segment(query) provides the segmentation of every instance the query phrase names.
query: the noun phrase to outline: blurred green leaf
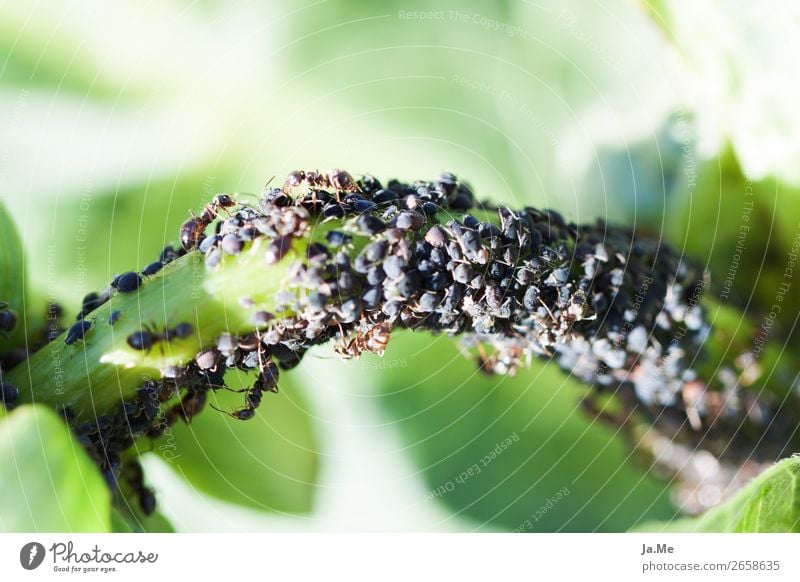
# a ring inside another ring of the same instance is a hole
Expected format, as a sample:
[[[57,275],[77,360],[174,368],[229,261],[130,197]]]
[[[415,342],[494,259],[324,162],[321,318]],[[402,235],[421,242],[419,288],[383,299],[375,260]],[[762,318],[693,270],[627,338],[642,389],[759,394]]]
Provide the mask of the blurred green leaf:
[[[23,325],[21,325],[22,311],[25,305],[24,295],[25,291],[25,268],[22,244],[13,218],[0,198],[0,301],[7,303],[7,309],[13,310],[19,320],[15,329],[10,333],[0,332],[0,353],[13,346],[23,333]]]
[[[791,282],[790,253],[800,232],[800,191],[771,179],[751,180],[745,175],[733,154],[729,150],[721,157],[701,166],[694,191],[684,191],[670,213],[670,238],[672,243],[686,252],[689,257],[710,270],[713,294],[746,309],[748,315],[760,317],[769,312],[776,301],[776,293],[781,283]],[[800,307],[800,294],[788,293],[782,299],[782,308],[775,322],[791,328]],[[726,286],[731,292],[726,296],[721,295]]]
[[[174,528],[167,518],[157,511],[149,516],[143,516],[136,506],[131,505],[130,507],[112,507],[111,514],[112,531],[115,533],[174,533]]]
[[[555,366],[537,364],[530,370],[523,370],[514,378],[488,378],[479,374],[474,363],[461,356],[451,339],[441,337],[432,343],[430,337],[404,333],[395,338],[384,358],[400,364],[376,375],[383,397],[381,402],[399,430],[429,489],[428,498],[445,504],[452,513],[475,520],[479,527],[526,531],[620,531],[642,520],[673,517],[674,511],[668,499],[667,485],[639,469],[627,453],[627,446],[606,427],[591,421],[577,405],[586,388],[565,377]]]
[[[8,57],[4,59],[1,85],[5,87],[19,87],[19,91],[44,90],[55,90],[65,95],[72,94],[76,96],[119,101],[131,100],[137,95],[129,95],[103,78],[98,78],[97,72],[86,61],[75,63],[75,54],[65,50],[63,46],[57,48],[45,38],[33,34],[19,35],[8,30],[13,24],[0,17],[0,52]],[[42,50],[43,45],[49,46],[50,50]]]
[[[0,479],[0,532],[104,532],[110,529],[110,493],[105,481],[80,445],[76,443],[63,421],[51,410],[36,405],[19,407],[0,421],[0,465],[2,472]]]
[[[668,4],[667,0],[641,0],[636,3],[660,30],[671,43],[677,42],[670,27],[669,20]]]
[[[315,441],[307,404],[299,391],[292,386],[285,373],[281,377],[279,394],[265,394],[257,415],[245,423],[209,408],[193,419],[190,425],[180,423],[155,444],[155,451],[193,486],[202,491],[228,502],[268,511],[292,513],[307,513],[311,509],[318,465]],[[218,397],[209,399],[224,411],[242,407],[244,394],[218,393]]]
[[[52,213],[58,217],[58,226],[53,233],[51,224],[46,219],[26,225],[26,242],[32,283],[42,289],[53,287],[59,301],[64,303],[68,315],[76,313],[84,294],[104,288],[116,274],[129,270],[140,269],[158,258],[159,253],[166,244],[177,244],[180,224],[190,215],[190,211],[196,211],[209,201],[217,191],[233,189],[235,182],[220,168],[209,168],[209,174],[186,171],[166,179],[129,185],[110,191],[86,192],[79,196],[65,196],[57,201]],[[59,286],[52,286],[53,278],[59,281]]]
[[[698,518],[677,520],[669,523],[652,523],[641,526],[635,531],[660,532],[723,532],[775,533],[800,532],[800,457],[795,456],[781,461],[748,484],[732,498],[723,504],[710,510]]]
[[[120,511],[114,507],[111,508],[111,531],[114,533],[133,533],[133,529],[127,518]]]

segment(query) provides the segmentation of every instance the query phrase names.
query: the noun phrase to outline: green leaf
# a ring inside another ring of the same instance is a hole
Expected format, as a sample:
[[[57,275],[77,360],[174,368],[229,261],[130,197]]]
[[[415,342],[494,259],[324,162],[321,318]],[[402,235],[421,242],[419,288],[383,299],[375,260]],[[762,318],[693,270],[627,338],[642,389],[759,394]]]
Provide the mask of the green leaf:
[[[132,525],[128,520],[127,517],[122,514],[121,511],[114,507],[111,507],[111,531],[114,533],[133,533],[134,531]]]
[[[521,370],[516,377],[485,377],[478,372],[475,362],[463,357],[449,338],[441,337],[432,342],[431,337],[399,332],[380,363],[386,366],[374,378],[383,394],[382,403],[406,442],[406,446],[424,478],[429,503],[443,503],[451,514],[472,518],[478,528],[530,531],[622,531],[643,519],[675,515],[668,498],[667,484],[649,475],[630,457],[628,444],[607,427],[588,417],[577,404],[587,389],[567,377],[551,365],[536,363],[531,370]]]
[[[74,439],[63,421],[51,410],[38,406],[21,406],[0,420],[0,519],[0,532],[106,532],[110,526],[110,492],[103,478],[84,450]]]
[[[0,332],[0,354],[13,345],[20,339],[24,328],[21,324],[22,312],[24,305],[25,275],[23,251],[20,237],[14,221],[2,200],[0,200],[0,300],[8,305],[5,309],[14,310],[19,321],[11,333]]]
[[[133,501],[130,501],[131,506],[125,506],[125,502],[111,508],[111,514],[112,532],[117,533],[174,533],[174,528],[167,518],[157,511],[149,516],[142,515]]]
[[[256,416],[247,422],[240,421],[209,408],[193,419],[190,425],[178,423],[161,439],[154,444],[155,451],[192,485],[198,489],[228,502],[267,511],[294,513],[308,513],[311,508],[318,466],[315,441],[308,406],[298,390],[291,386],[288,373],[282,373],[279,394],[266,393]],[[243,406],[244,394],[220,393],[216,399],[212,396],[211,401],[222,410],[232,410]]]
[[[800,218],[800,189],[789,187],[773,179],[753,180],[746,175],[733,153],[729,149],[718,158],[698,167],[696,187],[692,190],[684,190],[668,211],[668,230],[670,242],[682,250],[698,264],[706,266],[711,276],[711,293],[728,303],[740,306],[744,313],[761,318],[772,310],[777,300],[782,303],[782,308],[777,310],[776,327],[792,328],[795,324],[795,316],[800,308],[800,294],[787,293],[776,300],[776,293],[785,282],[791,282],[791,261],[795,260]]]
[[[660,532],[697,532],[796,533],[800,532],[800,457],[796,456],[781,461],[752,481],[732,498],[720,506],[713,508],[697,518],[682,519],[666,523],[655,523],[645,524],[635,531]]]
[[[170,521],[157,510],[150,515],[145,515],[141,509],[141,503],[138,494],[132,490],[130,483],[124,479],[119,481],[120,489],[120,494],[115,496],[111,512],[112,528],[115,533],[144,533],[171,533],[175,531]],[[125,455],[123,459],[123,463],[138,461],[137,457]],[[145,474],[145,486],[149,485]]]

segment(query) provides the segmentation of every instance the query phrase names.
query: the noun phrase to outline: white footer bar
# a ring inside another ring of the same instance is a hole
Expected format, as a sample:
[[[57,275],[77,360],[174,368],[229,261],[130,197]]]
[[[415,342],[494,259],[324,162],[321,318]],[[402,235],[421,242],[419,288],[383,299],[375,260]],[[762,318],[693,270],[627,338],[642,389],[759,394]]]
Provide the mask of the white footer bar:
[[[256,573],[259,579],[289,580],[338,579],[353,581],[479,580],[483,581],[575,579],[578,575],[590,580],[800,580],[800,535],[691,534],[248,534],[9,534],[0,536],[0,580],[171,580],[190,582],[193,575],[222,582],[246,581]]]

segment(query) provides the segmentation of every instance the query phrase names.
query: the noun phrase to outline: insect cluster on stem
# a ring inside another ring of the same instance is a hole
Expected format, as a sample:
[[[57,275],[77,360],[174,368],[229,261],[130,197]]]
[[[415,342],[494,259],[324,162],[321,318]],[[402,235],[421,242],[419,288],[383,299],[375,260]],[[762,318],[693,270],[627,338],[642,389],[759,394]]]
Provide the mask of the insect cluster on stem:
[[[161,378],[144,382],[134,401],[123,403],[116,414],[74,427],[112,482],[120,475],[120,454],[143,434],[156,439],[177,421],[189,422],[209,404],[209,392],[227,390],[225,374],[229,369],[247,372],[253,383],[242,389],[242,406],[226,413],[239,421],[253,418],[268,393],[278,392],[279,371],[297,366],[310,348],[330,341],[341,358],[356,358],[365,352],[382,355],[396,330],[411,329],[458,336],[485,374],[512,373],[535,357],[548,359],[600,391],[615,390],[627,411],[650,416],[653,423],[667,428],[684,421],[698,442],[741,421],[740,410],[755,403],[761,415],[746,418],[748,436],[772,430],[775,409],[767,399],[734,386],[721,406],[711,406],[720,390],[693,370],[709,331],[699,299],[705,284],[705,274],[659,240],[601,222],[577,226],[554,210],[514,209],[477,201],[470,188],[448,172],[431,181],[381,181],[369,175],[356,179],[343,170],[301,171],[291,173],[281,187],[267,188],[253,205],[221,193],[180,227],[181,249],[168,248],[140,273],[122,273],[104,292],[89,294],[64,341],[69,345],[91,340],[95,310],[115,293],[134,293],[187,252],[200,256],[206,277],[223,271],[241,255],[256,257],[260,270],[281,266],[281,287],[267,298],[238,297],[238,305],[253,328],[246,332],[221,334],[204,344],[191,361],[163,367]],[[180,320],[162,328],[146,325],[126,335],[126,349],[142,357],[166,342],[203,338],[203,330]],[[107,321],[112,326],[125,314],[114,310]],[[150,504],[145,491],[143,505]]]

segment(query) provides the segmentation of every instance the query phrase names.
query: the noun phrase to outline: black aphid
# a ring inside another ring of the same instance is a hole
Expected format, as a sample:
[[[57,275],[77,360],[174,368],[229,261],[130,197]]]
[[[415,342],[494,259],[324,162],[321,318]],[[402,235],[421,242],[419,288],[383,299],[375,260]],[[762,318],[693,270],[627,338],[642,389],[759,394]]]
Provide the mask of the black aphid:
[[[397,283],[397,289],[403,297],[409,298],[419,292],[421,287],[421,280],[417,272],[409,272]]]
[[[137,272],[130,271],[117,276],[110,285],[122,293],[126,293],[134,291],[138,289],[142,282],[141,276]]]
[[[396,279],[402,275],[406,262],[403,258],[396,255],[389,255],[384,260],[382,265],[386,276],[392,279]]]
[[[425,224],[425,217],[417,212],[411,211],[402,211],[397,217],[395,223],[397,228],[404,230],[419,230]]]
[[[388,249],[388,243],[385,241],[377,241],[368,244],[364,249],[363,254],[366,259],[371,263],[377,262],[383,259]]]
[[[19,390],[12,384],[5,382],[0,382],[0,401],[8,410],[13,406],[19,395]]]
[[[104,299],[96,292],[90,292],[82,299],[82,306],[80,311],[76,318],[78,320],[83,319],[87,315],[99,307],[104,303]]]
[[[273,264],[279,262],[291,248],[291,239],[287,236],[280,236],[273,240],[270,244],[266,252],[265,256],[267,264]]]
[[[185,254],[185,250],[183,249],[176,250],[175,248],[168,244],[162,251],[159,256],[159,261],[165,264],[167,264],[175,260],[184,254]]]
[[[447,233],[440,225],[435,225],[429,229],[425,235],[425,241],[433,247],[444,247],[447,243]]]
[[[351,236],[341,231],[335,230],[331,230],[326,235],[326,239],[329,245],[334,247],[338,247],[351,242],[352,238]]]
[[[380,204],[394,201],[398,199],[398,194],[390,190],[384,190],[379,190],[373,194],[372,199],[376,204]]]
[[[133,494],[137,496],[142,513],[146,516],[150,516],[154,513],[156,506],[156,500],[154,492],[144,485],[144,477],[142,468],[139,462],[135,460],[126,465],[125,472],[125,480],[129,485]]]
[[[326,218],[336,219],[337,218],[341,218],[345,216],[346,212],[345,208],[340,204],[336,203],[332,203],[325,206],[322,210],[322,216]]]
[[[9,333],[14,330],[17,324],[18,319],[16,314],[12,309],[5,308],[0,311],[0,332]]]
[[[225,254],[236,255],[240,253],[244,246],[244,241],[240,237],[235,234],[226,234],[222,239],[220,243],[220,247]]]
[[[93,324],[90,320],[81,320],[72,325],[69,329],[64,340],[66,345],[71,345],[80,340],[85,340],[85,334],[90,330]]]
[[[200,370],[208,370],[213,368],[217,365],[218,359],[218,352],[212,349],[208,349],[198,353],[195,357],[195,363]]]
[[[204,262],[206,269],[214,269],[219,263],[222,257],[222,253],[219,248],[213,247],[207,251]]]
[[[314,242],[308,245],[306,256],[312,264],[320,265],[330,258],[330,254],[327,248],[322,243]]]
[[[363,232],[369,235],[377,234],[385,230],[386,226],[382,220],[369,214],[361,214],[357,220],[357,227]]]
[[[264,311],[258,311],[253,314],[252,320],[255,327],[263,327],[267,325],[270,321],[274,319],[274,315],[268,312]]]
[[[151,263],[146,266],[142,271],[142,276],[152,276],[158,273],[163,267],[164,263],[159,260]]]

